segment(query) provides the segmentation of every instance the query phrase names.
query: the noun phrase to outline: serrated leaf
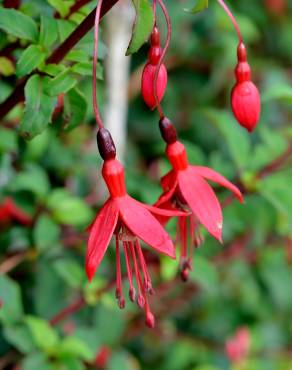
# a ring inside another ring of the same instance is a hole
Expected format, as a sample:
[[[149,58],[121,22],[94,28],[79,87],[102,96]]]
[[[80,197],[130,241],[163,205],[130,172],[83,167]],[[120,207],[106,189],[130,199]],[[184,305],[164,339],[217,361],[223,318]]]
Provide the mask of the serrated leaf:
[[[25,322],[29,329],[32,335],[34,341],[37,347],[43,350],[48,353],[52,353],[55,349],[58,344],[59,340],[58,336],[55,330],[50,326],[48,322],[40,318],[33,316],[26,316]]]
[[[85,98],[81,92],[76,89],[72,89],[72,90],[68,92],[65,96],[64,101],[64,110],[63,114],[64,124],[64,128],[69,130],[74,128],[83,122],[86,114],[87,108],[87,102]]]
[[[10,325],[18,322],[22,319],[23,315],[23,309],[21,297],[21,293],[19,285],[14,281],[8,277],[3,274],[0,278],[0,298],[1,302],[0,315],[0,321],[6,325]]]
[[[46,85],[45,92],[50,96],[58,96],[59,94],[68,92],[70,90],[76,85],[77,81],[70,73],[71,72],[68,68],[62,72],[52,79],[50,79]]]
[[[27,74],[28,74],[40,65],[45,59],[45,54],[42,50],[40,46],[36,45],[30,45],[29,47],[25,49],[21,55],[21,56],[17,63],[16,73],[18,77],[21,77]]]
[[[191,13],[198,13],[208,8],[208,0],[197,0],[194,6],[190,9],[184,9],[187,11]]]
[[[33,41],[37,41],[38,31],[36,23],[34,22],[32,18],[14,9],[10,9],[0,8],[0,29],[10,34],[19,38],[28,40]]]
[[[37,75],[33,75],[27,82],[25,88],[25,109],[23,118],[20,124],[20,131],[25,138],[30,139],[44,131],[44,130],[51,121],[51,117],[55,107],[56,103],[56,98],[48,96],[43,89],[46,85],[47,77],[43,78]]]
[[[41,18],[40,33],[39,42],[44,48],[48,49],[56,42],[58,35],[58,31],[57,24],[55,19],[47,16],[42,15]]]
[[[148,40],[152,31],[154,24],[154,17],[151,5],[149,4],[148,0],[132,0],[134,6],[136,11],[136,16],[132,32],[132,36],[131,40],[127,49],[126,55],[132,54],[138,51],[143,44]]]

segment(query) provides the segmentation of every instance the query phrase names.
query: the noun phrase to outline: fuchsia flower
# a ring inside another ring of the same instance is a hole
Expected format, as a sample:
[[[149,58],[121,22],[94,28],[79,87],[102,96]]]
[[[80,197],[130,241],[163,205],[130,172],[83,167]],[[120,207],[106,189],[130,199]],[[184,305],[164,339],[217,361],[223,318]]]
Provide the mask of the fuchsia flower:
[[[222,242],[222,230],[223,220],[221,206],[213,190],[206,180],[209,180],[217,183],[233,192],[240,202],[243,202],[243,197],[239,189],[220,174],[207,167],[189,165],[184,145],[177,140],[175,128],[167,118],[162,118],[159,123],[162,136],[167,143],[166,152],[168,158],[173,168],[171,171],[162,178],[161,183],[163,189],[163,193],[155,205],[164,208],[189,212],[189,216],[183,218],[179,217],[177,239],[181,245],[181,267],[182,277],[185,281],[188,276],[188,271],[191,267],[192,245],[198,246],[202,240],[197,227],[201,223],[213,237]],[[187,255],[188,233],[190,236],[190,252],[188,257]],[[167,218],[159,218],[164,222],[168,220]]]
[[[110,196],[96,217],[89,229],[90,232],[87,249],[86,264],[86,270],[89,280],[92,279],[109,245],[111,238],[115,235],[116,247],[116,295],[120,309],[125,306],[125,300],[123,295],[121,271],[120,250],[121,246],[124,251],[128,279],[130,288],[129,293],[130,299],[133,301],[137,300],[138,305],[145,308],[146,318],[146,324],[150,327],[154,327],[154,318],[149,308],[146,293],[153,293],[152,284],[140,244],[141,240],[159,252],[175,259],[175,253],[173,244],[169,236],[154,215],[171,216],[178,214],[171,211],[164,210],[140,203],[128,195],[126,191],[124,175],[124,168],[115,157],[115,148],[110,135],[106,129],[101,128],[98,133],[98,144],[101,155],[105,161],[102,170],[102,174],[110,193]],[[137,298],[134,286],[134,275],[138,291]],[[179,215],[183,216],[184,212],[179,212]],[[135,272],[133,277],[132,268]]]
[[[237,49],[238,63],[235,69],[236,83],[232,91],[231,96],[231,100],[232,110],[238,122],[250,132],[254,130],[259,120],[261,107],[260,96],[259,92],[257,88],[251,80],[251,73],[249,64],[247,63],[247,59],[246,50],[244,44],[240,42]]]
[[[4,223],[11,222],[13,219],[21,224],[29,226],[31,224],[32,220],[31,216],[29,215],[20,208],[19,208],[11,197],[6,197],[3,202],[0,206],[0,223]]]
[[[155,26],[151,35],[151,45],[148,56],[148,62],[145,66],[143,72],[141,82],[141,88],[142,96],[145,102],[150,109],[154,109],[157,106],[154,93],[154,83],[156,68],[160,58],[161,54],[159,29]],[[166,89],[168,76],[166,68],[164,64],[162,64],[159,69],[157,80],[157,94],[159,102],[161,101],[164,95]]]

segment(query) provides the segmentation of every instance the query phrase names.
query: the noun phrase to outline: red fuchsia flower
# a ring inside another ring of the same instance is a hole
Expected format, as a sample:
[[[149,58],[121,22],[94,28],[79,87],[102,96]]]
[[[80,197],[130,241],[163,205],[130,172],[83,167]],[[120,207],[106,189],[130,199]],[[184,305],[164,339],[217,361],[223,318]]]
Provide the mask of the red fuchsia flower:
[[[177,242],[181,244],[181,275],[184,281],[187,279],[189,270],[192,262],[192,252],[193,246],[197,246],[201,244],[202,239],[197,226],[201,223],[208,231],[213,236],[222,243],[222,230],[223,220],[221,206],[213,190],[206,180],[217,183],[233,192],[240,202],[243,202],[243,196],[238,188],[221,175],[208,167],[189,165],[185,148],[183,144],[177,140],[176,130],[170,121],[164,117],[159,122],[161,133],[163,138],[167,144],[166,150],[166,154],[172,166],[172,170],[162,178],[161,183],[163,189],[163,193],[155,205],[163,208],[184,211],[190,213],[186,218],[179,217],[177,227]],[[162,222],[166,222],[169,219],[161,217]],[[189,253],[188,255],[188,238],[190,242]]]
[[[232,110],[238,122],[250,132],[254,130],[259,120],[261,107],[260,96],[259,92],[257,88],[251,80],[251,73],[249,64],[247,62],[247,58],[246,49],[243,43],[240,42],[237,49],[238,63],[235,69],[236,83],[232,91],[231,96],[231,100]]]
[[[115,147],[108,130],[101,128],[98,132],[97,140],[100,153],[104,161],[102,171],[102,175],[107,185],[110,196],[96,217],[89,229],[90,233],[87,247],[86,266],[86,270],[89,280],[92,279],[109,245],[111,238],[115,235],[116,255],[116,295],[119,307],[124,309],[125,303],[122,286],[121,266],[120,255],[120,249],[124,250],[129,286],[129,298],[134,302],[137,298],[137,302],[140,307],[145,309],[146,319],[146,324],[150,327],[154,327],[154,317],[150,310],[146,294],[147,293],[153,294],[153,290],[151,280],[140,244],[141,240],[159,252],[175,259],[175,253],[173,244],[169,236],[154,216],[155,215],[170,216],[176,215],[174,212],[160,209],[140,203],[128,195],[126,191],[124,175],[124,168],[115,157]],[[134,286],[134,275],[138,291],[137,297]],[[183,212],[178,213],[183,216]]]
[[[154,82],[156,67],[159,61],[161,53],[159,29],[155,26],[151,35],[150,41],[151,45],[148,55],[148,62],[145,66],[142,75],[141,84],[141,88],[142,96],[145,102],[150,109],[154,109],[157,106],[154,94]],[[164,64],[162,64],[159,69],[157,80],[157,94],[159,102],[161,101],[164,95],[166,89],[168,76],[166,68]]]
[[[234,16],[223,0],[217,0],[229,17],[237,33],[239,42],[237,52],[238,63],[235,69],[236,84],[233,88],[231,95],[231,104],[233,113],[239,124],[245,128],[250,132],[254,130],[259,120],[261,107],[260,96],[258,89],[251,80],[251,72],[249,64],[247,62],[247,55],[240,29]]]
[[[103,369],[106,367],[111,355],[111,349],[107,346],[102,346],[99,350],[97,354],[94,362],[97,367]]]
[[[30,225],[32,220],[30,216],[25,212],[17,206],[13,199],[10,197],[6,197],[3,202],[0,206],[0,223],[5,223],[10,222],[13,220],[18,222],[21,224],[26,225]]]
[[[241,362],[247,358],[250,346],[250,334],[248,329],[244,327],[242,327],[237,330],[234,336],[226,341],[225,346],[225,352],[227,356],[232,363],[236,363]]]

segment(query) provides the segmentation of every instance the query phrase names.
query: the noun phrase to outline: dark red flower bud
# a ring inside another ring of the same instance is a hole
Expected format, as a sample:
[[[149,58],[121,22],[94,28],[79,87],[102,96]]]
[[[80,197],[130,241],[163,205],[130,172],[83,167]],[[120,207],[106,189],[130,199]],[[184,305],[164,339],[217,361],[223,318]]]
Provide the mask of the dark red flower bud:
[[[153,315],[149,310],[146,315],[146,319],[145,321],[146,325],[150,328],[154,328],[155,324],[155,319]]]
[[[150,63],[151,64],[155,66],[158,64],[161,54],[161,48],[158,46],[154,46],[156,47],[151,47],[148,54],[148,59]]]
[[[261,107],[260,96],[259,92],[257,88],[251,80],[251,72],[250,67],[247,61],[247,56],[246,49],[243,43],[241,41],[238,46],[237,51],[238,63],[235,70],[236,83],[232,91],[231,96],[231,100],[232,110],[235,117],[241,126],[245,127],[251,133],[255,128],[259,120]]]
[[[150,42],[151,44],[151,46],[159,46],[160,44],[160,34],[158,28],[155,26],[153,29],[151,36]]]
[[[148,63],[144,68],[142,76],[141,87],[142,95],[145,102],[151,110],[156,107],[156,103],[154,93],[154,82],[156,66],[151,65],[153,64]],[[157,96],[160,103],[164,95],[166,89],[167,83],[167,72],[166,68],[164,64],[162,64],[159,70],[157,81]]]

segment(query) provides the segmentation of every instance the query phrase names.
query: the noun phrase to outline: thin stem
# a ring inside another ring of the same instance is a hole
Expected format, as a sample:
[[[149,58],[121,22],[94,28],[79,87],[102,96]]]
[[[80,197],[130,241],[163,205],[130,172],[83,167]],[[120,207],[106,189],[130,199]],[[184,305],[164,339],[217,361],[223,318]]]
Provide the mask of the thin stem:
[[[238,36],[239,42],[241,42],[243,41],[240,29],[238,24],[235,18],[230,10],[225,3],[224,0],[217,0],[220,5],[224,10],[226,12],[230,19],[233,24]]]
[[[96,94],[97,94],[96,88],[97,84],[97,78],[96,73],[97,71],[98,53],[99,29],[100,15],[103,0],[99,0],[98,4],[97,4],[95,16],[94,31],[94,44],[93,65],[93,77],[92,81],[93,83],[92,87],[93,93],[93,106],[96,122],[100,129],[104,126],[102,120],[100,116],[97,100]]]
[[[158,98],[157,87],[157,83],[159,71],[169,46],[171,38],[171,23],[169,15],[167,10],[162,0],[157,0],[164,14],[166,20],[167,26],[167,37],[165,45],[163,49],[158,63],[156,67],[154,79],[154,95],[157,108],[159,115],[161,119],[165,116],[162,108]]]

